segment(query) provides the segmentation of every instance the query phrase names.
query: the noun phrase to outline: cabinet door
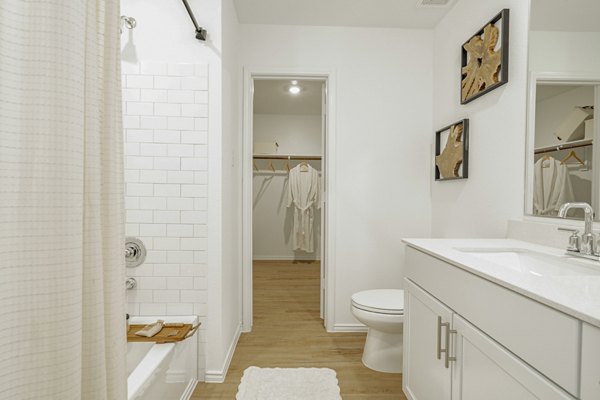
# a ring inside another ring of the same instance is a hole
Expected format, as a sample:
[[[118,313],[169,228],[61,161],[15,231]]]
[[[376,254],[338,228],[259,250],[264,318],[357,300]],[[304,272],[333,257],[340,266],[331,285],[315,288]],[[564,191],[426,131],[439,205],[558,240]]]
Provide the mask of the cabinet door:
[[[452,400],[463,400],[565,400],[574,398],[552,383],[527,364],[522,361],[455,313],[453,319],[453,327],[456,331],[456,340],[452,355],[456,357],[453,367],[452,376]]]
[[[584,322],[582,329],[582,357],[581,380],[581,400],[595,400],[600,399],[600,329]]]
[[[451,323],[452,312],[435,298],[428,294],[409,280],[405,279],[405,305],[404,328],[403,390],[410,400],[449,400],[451,396],[451,378],[450,369],[445,366],[445,353],[440,354],[438,349],[444,350],[446,334],[445,329],[449,329],[449,326],[439,326],[440,318],[442,323]]]

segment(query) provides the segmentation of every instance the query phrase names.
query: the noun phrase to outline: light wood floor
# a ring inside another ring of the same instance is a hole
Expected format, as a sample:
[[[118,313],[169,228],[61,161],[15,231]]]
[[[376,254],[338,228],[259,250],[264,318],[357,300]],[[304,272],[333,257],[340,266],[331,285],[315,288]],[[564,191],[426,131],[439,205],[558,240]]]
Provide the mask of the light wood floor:
[[[327,333],[319,316],[319,278],[320,268],[318,262],[308,263],[276,262],[254,262],[254,324],[252,333],[242,334],[237,347],[225,382],[221,384],[212,384],[199,383],[192,397],[193,400],[234,399],[244,369],[250,366],[269,367],[325,367],[334,369],[337,373],[343,400],[406,400],[401,389],[401,374],[389,374],[376,372],[364,367],[361,361],[362,351],[366,334],[360,333]]]

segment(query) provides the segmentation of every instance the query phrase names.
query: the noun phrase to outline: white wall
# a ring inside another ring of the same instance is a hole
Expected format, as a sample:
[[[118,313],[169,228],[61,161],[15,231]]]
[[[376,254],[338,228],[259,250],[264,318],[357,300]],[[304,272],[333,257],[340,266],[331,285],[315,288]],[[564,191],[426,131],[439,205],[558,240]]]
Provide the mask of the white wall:
[[[146,246],[148,254],[144,265],[126,270],[128,275],[136,277],[139,286],[127,293],[129,314],[134,315],[190,315],[207,316],[207,280],[206,276],[207,242],[207,135],[208,67],[201,64],[176,64],[142,62],[139,69],[130,65],[123,79],[125,144],[126,220],[126,235],[140,238]]]
[[[240,291],[239,248],[240,237],[236,238],[240,196],[235,192],[239,186],[239,147],[237,143],[239,135],[239,81],[241,73],[236,61],[237,19],[231,1],[222,2],[217,0],[190,0],[190,4],[200,25],[208,30],[208,40],[204,42],[196,40],[194,27],[181,1],[177,0],[121,0],[121,13],[137,19],[137,27],[132,31],[125,30],[122,36],[123,71],[134,69],[145,62],[205,64],[210,72],[208,80],[208,123],[206,128],[208,133],[206,153],[207,168],[204,178],[207,185],[207,198],[192,197],[194,202],[204,202],[208,211],[205,231],[195,232],[193,238],[202,237],[207,241],[207,247],[202,256],[189,263],[191,269],[204,271],[206,278],[204,293],[207,297],[205,307],[200,318],[203,329],[200,336],[199,378],[203,380],[205,369],[218,376],[223,369],[231,343],[235,339],[241,316],[239,296]]]
[[[255,160],[260,172],[254,172],[253,185],[253,259],[261,260],[320,259],[320,237],[321,227],[320,215],[318,211],[314,221],[315,243],[315,252],[311,253],[297,252],[292,251],[291,235],[293,226],[293,208],[286,208],[287,196],[287,171],[285,167],[286,161],[274,161],[273,165],[278,173],[273,173],[268,167],[268,162],[263,160]],[[286,154],[321,155],[321,135],[322,127],[320,115],[253,114],[253,135],[254,143],[261,143],[270,144],[277,142],[280,146],[277,153]],[[310,161],[311,166],[321,171],[320,162]],[[298,162],[289,162],[290,169],[294,167]]]
[[[334,72],[336,83],[336,115],[330,115],[336,122],[336,147],[331,149],[336,158],[335,202],[329,205],[335,212],[335,240],[329,250],[335,259],[335,312],[333,318],[338,328],[357,323],[350,313],[350,296],[356,291],[373,288],[401,287],[403,251],[400,238],[429,236],[430,230],[429,182],[430,178],[429,144],[432,136],[432,32],[424,30],[376,29],[290,26],[240,25],[243,39],[241,58],[243,66],[304,69],[326,69]]]
[[[278,153],[285,154],[321,155],[321,136],[322,124],[320,115],[294,115],[272,114],[254,114],[253,119],[253,137],[254,143],[265,144],[269,144],[268,153],[274,153],[275,142],[279,143]],[[255,147],[255,152],[259,151],[258,147]]]
[[[434,237],[500,237],[505,235],[507,220],[523,216],[524,205],[524,176],[526,95],[527,75],[527,49],[529,1],[517,0],[493,0],[484,2],[476,0],[460,0],[436,27],[434,31],[434,127],[438,129],[463,118],[470,118],[469,178],[463,181],[432,182],[432,232]],[[503,8],[510,8],[510,24],[509,83],[464,106],[459,102],[460,80],[461,45],[485,23],[498,13]]]
[[[232,0],[224,0],[222,4],[222,30],[223,40],[222,55],[223,79],[222,152],[223,156],[222,163],[222,260],[222,286],[216,288],[221,297],[221,307],[210,308],[213,313],[220,313],[222,318],[221,342],[218,349],[219,355],[214,358],[214,362],[207,363],[207,372],[215,371],[206,378],[219,381],[223,379],[226,372],[241,330],[242,314],[241,301],[242,289],[241,248],[242,244],[241,213],[241,176],[241,119],[242,93],[241,89],[242,71],[238,58],[239,46],[239,26],[235,9]],[[210,341],[218,338],[210,336]],[[218,343],[209,341],[209,345]]]
[[[567,72],[600,75],[600,32],[564,32],[542,31],[532,31],[529,38],[530,42],[529,71],[542,72]]]

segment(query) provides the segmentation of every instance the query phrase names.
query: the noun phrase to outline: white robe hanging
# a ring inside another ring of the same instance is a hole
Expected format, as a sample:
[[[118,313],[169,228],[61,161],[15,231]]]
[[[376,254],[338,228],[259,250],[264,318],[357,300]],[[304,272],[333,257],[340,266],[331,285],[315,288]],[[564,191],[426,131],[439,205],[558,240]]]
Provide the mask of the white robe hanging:
[[[292,236],[292,244],[293,250],[298,251],[298,250],[310,253],[314,252],[314,209],[320,209],[320,181],[318,171],[309,165],[303,165],[301,164],[290,170],[289,175],[287,195],[287,207],[294,206],[294,220]]]
[[[567,166],[551,157],[545,160],[543,158],[537,161],[534,166],[534,194],[533,198],[534,214],[539,215],[557,215],[559,209],[562,204],[575,201],[575,197],[573,191]]]

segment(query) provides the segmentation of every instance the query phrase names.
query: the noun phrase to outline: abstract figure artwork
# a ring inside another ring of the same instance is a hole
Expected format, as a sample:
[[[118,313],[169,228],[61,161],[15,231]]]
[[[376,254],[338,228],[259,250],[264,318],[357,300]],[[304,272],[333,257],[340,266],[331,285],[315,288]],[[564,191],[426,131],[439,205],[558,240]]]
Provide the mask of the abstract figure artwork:
[[[435,167],[435,180],[444,180],[463,179],[468,177],[468,118],[456,123],[442,129],[436,132]]]
[[[508,82],[508,60],[509,10],[505,8],[462,46],[462,55],[461,104],[465,104],[502,85]]]

